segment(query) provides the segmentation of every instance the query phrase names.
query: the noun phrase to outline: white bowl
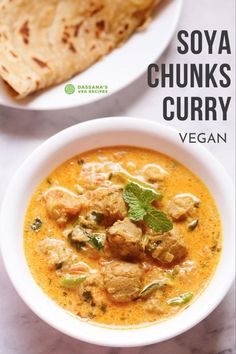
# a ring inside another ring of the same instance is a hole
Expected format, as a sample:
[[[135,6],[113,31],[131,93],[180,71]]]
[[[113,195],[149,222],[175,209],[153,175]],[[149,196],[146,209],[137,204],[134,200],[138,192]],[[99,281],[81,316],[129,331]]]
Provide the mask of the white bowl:
[[[198,323],[213,311],[226,294],[230,287],[234,278],[234,196],[232,183],[224,169],[210,153],[200,145],[188,144],[182,144],[179,139],[178,132],[154,122],[132,118],[121,117],[95,120],[73,126],[59,133],[48,140],[35,150],[23,164],[10,184],[3,203],[0,221],[1,247],[5,265],[10,278],[18,293],[29,307],[41,318],[49,324],[64,333],[81,340],[100,345],[124,347],[145,345],[160,342],[175,336],[189,329]],[[222,255],[214,277],[207,288],[202,294],[189,308],[172,318],[157,324],[131,329],[121,329],[105,327],[82,321],[66,312],[50,299],[34,281],[27,264],[23,248],[23,227],[26,210],[31,197],[38,184],[55,168],[63,162],[75,155],[91,149],[115,145],[128,145],[148,148],[165,153],[180,161],[194,172],[205,182],[216,201],[222,218],[224,239]]]

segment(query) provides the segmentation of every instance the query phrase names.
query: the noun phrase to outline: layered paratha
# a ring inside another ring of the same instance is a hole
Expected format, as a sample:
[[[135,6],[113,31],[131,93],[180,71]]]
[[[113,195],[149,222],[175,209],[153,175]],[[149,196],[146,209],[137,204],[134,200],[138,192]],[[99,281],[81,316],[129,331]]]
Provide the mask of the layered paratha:
[[[32,93],[62,82],[83,71],[129,38],[134,32],[148,21],[155,7],[162,0],[30,0],[1,0],[0,5],[0,76],[10,87],[17,98],[24,98]]]

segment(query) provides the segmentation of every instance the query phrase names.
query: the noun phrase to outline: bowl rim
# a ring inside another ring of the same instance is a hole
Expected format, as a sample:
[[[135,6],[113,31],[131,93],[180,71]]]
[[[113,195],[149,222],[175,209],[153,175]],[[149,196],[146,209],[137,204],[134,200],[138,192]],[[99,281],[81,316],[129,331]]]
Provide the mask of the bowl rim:
[[[10,279],[17,292],[29,308],[44,321],[61,332],[75,338],[89,343],[106,346],[121,347],[132,347],[153,344],[172,338],[188,330],[197,324],[209,315],[219,304],[227,293],[231,286],[235,277],[235,267],[228,268],[228,275],[224,281],[225,283],[219,287],[219,291],[205,309],[187,323],[182,323],[180,327],[173,330],[157,340],[153,337],[149,338],[133,338],[125,342],[118,335],[117,340],[108,338],[108,336],[92,338],[88,334],[76,335],[69,329],[63,327],[63,324],[56,323],[32,303],[26,295],[24,289],[16,284],[16,279],[9,266],[9,259],[7,258],[6,247],[3,236],[4,234],[4,226],[6,222],[6,212],[11,201],[12,190],[18,179],[18,176],[27,171],[27,166],[31,165],[36,156],[47,150],[49,146],[55,146],[68,143],[68,139],[73,135],[80,139],[85,130],[89,134],[99,131],[118,131],[126,130],[130,132],[138,131],[147,134],[148,130],[152,130],[154,134],[163,134],[171,140],[177,142],[176,134],[180,132],[174,128],[149,120],[130,117],[108,117],[104,118],[99,118],[77,124],[65,129],[48,139],[36,148],[25,160],[12,179],[7,189],[2,205],[0,215],[0,233],[1,251],[4,265]],[[200,144],[192,145],[187,143],[188,151],[196,157],[197,153],[203,161],[211,161],[212,165],[222,173],[221,182],[224,179],[228,187],[234,189],[233,183],[223,167],[218,161],[205,147]],[[234,193],[229,193],[225,198],[234,206]],[[231,265],[234,263],[235,256],[234,247],[232,247],[231,256]],[[103,327],[102,331],[108,333],[109,329]],[[149,327],[154,327],[161,324],[154,324]],[[181,315],[177,314],[174,318],[178,318]],[[235,214],[232,210],[231,216]],[[171,319],[167,319],[167,321],[171,321]],[[81,325],[84,321],[80,321]],[[136,332],[136,329],[131,330]]]

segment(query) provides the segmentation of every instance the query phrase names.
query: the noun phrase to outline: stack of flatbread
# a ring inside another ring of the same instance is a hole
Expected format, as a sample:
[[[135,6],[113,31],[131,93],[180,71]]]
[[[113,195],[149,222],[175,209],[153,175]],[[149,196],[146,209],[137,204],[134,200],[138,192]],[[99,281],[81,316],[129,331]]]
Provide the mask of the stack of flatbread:
[[[16,98],[23,98],[32,93],[62,82],[83,71],[118,46],[148,21],[155,7],[161,0],[0,0],[0,76],[10,87]]]

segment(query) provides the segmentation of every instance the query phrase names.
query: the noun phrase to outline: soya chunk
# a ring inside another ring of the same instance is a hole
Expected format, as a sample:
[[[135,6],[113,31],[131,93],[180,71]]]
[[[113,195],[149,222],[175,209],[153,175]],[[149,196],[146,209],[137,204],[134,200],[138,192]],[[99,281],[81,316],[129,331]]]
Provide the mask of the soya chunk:
[[[141,280],[143,272],[139,265],[125,262],[114,261],[107,264],[104,268],[104,285],[112,301],[122,303],[131,301],[137,298],[140,292],[142,283],[141,284]]]
[[[46,255],[48,263],[51,267],[55,267],[56,269],[63,268],[69,268],[77,258],[77,256],[73,253],[72,249],[66,247],[66,243],[65,241],[47,237],[47,238],[43,239],[39,244],[39,251]]]
[[[167,173],[161,166],[154,164],[149,164],[144,167],[143,172],[145,179],[149,182],[156,182],[163,181],[167,175]]]
[[[199,199],[194,196],[190,194],[182,194],[178,195],[177,195],[171,200],[170,200],[167,206],[167,211],[170,216],[175,220],[180,221],[178,220],[183,220],[185,219],[194,212],[197,207],[199,207],[199,203],[200,203]]]
[[[115,186],[107,188],[99,188],[94,191],[88,192],[88,199],[90,200],[89,204],[89,208],[94,211],[104,214],[104,222],[107,224],[111,224],[116,221],[124,219],[127,214],[126,206],[122,196],[122,189],[118,187]]]
[[[125,218],[125,219],[121,221],[117,221],[114,225],[107,230],[107,236],[108,244],[111,250],[115,255],[123,257],[135,257],[139,256],[142,252],[141,239],[142,234],[142,230],[129,220],[129,218]]]
[[[175,230],[170,231],[165,233],[161,235],[155,234],[154,233],[150,235],[150,240],[148,246],[153,258],[164,264],[169,264],[178,262],[182,260],[187,254],[187,249],[183,237],[180,233]]]
[[[75,242],[81,243],[88,242],[89,240],[88,235],[89,235],[86,231],[86,230],[82,228],[78,225],[76,225],[73,229],[69,230],[66,230],[64,233],[64,235],[68,237],[68,238],[72,243]]]
[[[77,195],[65,189],[61,188],[52,188],[45,193],[44,198],[46,202],[46,206],[49,216],[59,224],[63,225],[72,217],[78,215],[82,207],[85,202],[85,198],[83,196],[77,197]]]
[[[93,306],[97,305],[101,305],[104,299],[104,293],[103,277],[98,273],[94,274],[87,274],[85,279],[77,288],[77,292],[82,302],[87,302],[91,304]]]

